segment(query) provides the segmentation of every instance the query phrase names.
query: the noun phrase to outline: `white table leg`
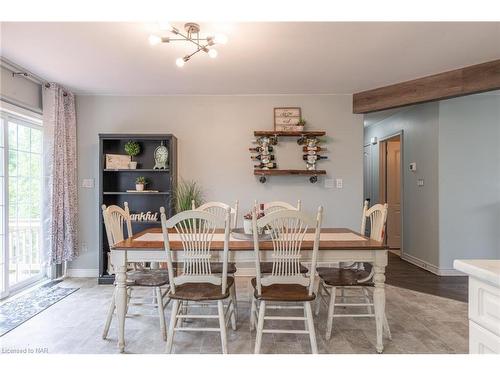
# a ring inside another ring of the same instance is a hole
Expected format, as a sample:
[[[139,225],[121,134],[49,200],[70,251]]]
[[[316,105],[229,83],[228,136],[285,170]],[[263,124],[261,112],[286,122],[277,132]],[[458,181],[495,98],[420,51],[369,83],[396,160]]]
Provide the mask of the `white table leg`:
[[[383,343],[383,331],[385,312],[385,268],[387,264],[387,251],[379,251],[375,253],[374,272],[374,281],[375,285],[374,294],[374,305],[376,325],[377,344],[376,349],[378,353],[382,353],[384,348]]]
[[[124,337],[125,327],[125,319],[127,308],[127,303],[126,272],[126,258],[124,252],[121,252],[124,254],[120,254],[114,257],[113,263],[115,267],[116,273],[115,279],[116,285],[116,293],[115,298],[118,329],[118,346],[122,354],[125,349],[125,341]]]

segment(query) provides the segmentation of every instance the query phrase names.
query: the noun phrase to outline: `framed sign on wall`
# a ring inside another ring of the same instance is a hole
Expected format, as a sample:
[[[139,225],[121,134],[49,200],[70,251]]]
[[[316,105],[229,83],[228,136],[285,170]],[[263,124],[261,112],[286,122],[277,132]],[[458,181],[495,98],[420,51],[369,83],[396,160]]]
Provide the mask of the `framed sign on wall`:
[[[301,107],[280,107],[278,108],[274,108],[274,130],[279,131],[303,131],[304,126],[301,120]]]

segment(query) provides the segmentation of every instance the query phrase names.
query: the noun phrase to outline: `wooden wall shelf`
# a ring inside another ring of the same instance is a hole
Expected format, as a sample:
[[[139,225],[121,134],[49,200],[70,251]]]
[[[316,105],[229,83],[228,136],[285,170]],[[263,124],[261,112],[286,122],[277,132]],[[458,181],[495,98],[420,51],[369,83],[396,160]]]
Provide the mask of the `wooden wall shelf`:
[[[281,136],[302,137],[302,136],[309,137],[313,137],[324,136],[326,133],[326,131],[303,131],[299,132],[293,131],[276,131],[272,130],[268,131],[267,130],[265,131],[254,131],[254,136],[258,137],[265,136]]]
[[[264,170],[260,169],[258,170],[254,170],[254,175],[324,175],[326,174],[326,170],[311,170],[289,169],[274,169]]]
[[[276,176],[299,175],[303,175],[310,176],[309,181],[313,183],[317,182],[317,175],[326,175],[326,170],[311,170],[289,169],[275,169],[263,170],[259,169],[254,171],[254,175],[260,176],[259,181],[264,184],[267,180],[266,176]]]
[[[171,171],[168,169],[154,169],[146,168],[148,169],[142,168],[140,169],[105,169],[102,171],[107,172],[122,172],[133,173],[152,172],[164,172],[168,173]]]

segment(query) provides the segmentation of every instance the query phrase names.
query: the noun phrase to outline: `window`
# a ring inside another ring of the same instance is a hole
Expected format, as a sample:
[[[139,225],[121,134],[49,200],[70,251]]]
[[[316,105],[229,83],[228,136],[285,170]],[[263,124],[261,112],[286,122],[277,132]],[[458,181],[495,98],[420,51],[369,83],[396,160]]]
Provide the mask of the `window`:
[[[40,123],[2,112],[1,117],[0,142],[0,239],[2,284],[0,291],[4,294],[21,287],[45,276],[45,270],[42,264],[42,239],[41,216],[42,186],[42,128]]]

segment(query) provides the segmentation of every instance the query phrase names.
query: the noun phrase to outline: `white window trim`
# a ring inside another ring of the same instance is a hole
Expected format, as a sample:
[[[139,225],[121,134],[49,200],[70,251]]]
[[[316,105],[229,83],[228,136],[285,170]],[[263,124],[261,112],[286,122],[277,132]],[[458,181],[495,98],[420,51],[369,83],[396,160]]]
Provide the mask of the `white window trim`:
[[[0,100],[0,112],[5,112],[6,114],[19,119],[31,122],[38,124],[42,126],[43,115],[14,105],[4,101]]]

